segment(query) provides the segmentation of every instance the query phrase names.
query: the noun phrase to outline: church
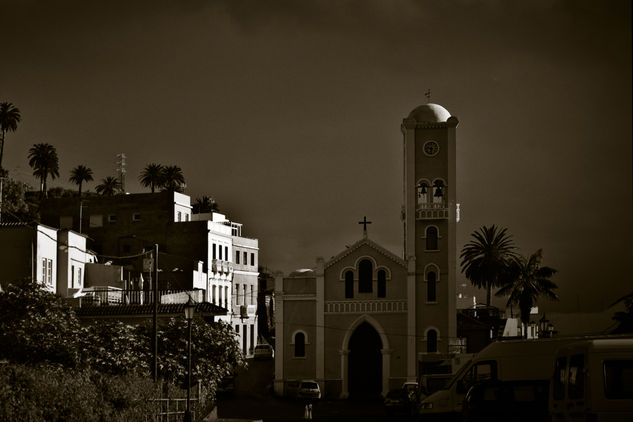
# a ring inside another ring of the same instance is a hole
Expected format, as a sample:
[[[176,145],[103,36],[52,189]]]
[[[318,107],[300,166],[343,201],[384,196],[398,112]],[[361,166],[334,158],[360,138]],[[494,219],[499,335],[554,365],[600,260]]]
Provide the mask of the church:
[[[383,395],[407,381],[417,381],[424,368],[450,358],[456,342],[455,290],[456,286],[456,223],[459,217],[459,209],[456,200],[456,128],[459,121],[440,105],[428,103],[414,109],[402,122],[404,168],[403,177],[403,208],[404,254],[400,256],[384,248],[370,239],[367,233],[367,220],[363,219],[363,237],[328,260],[318,258],[316,268],[296,271],[285,277],[277,277],[275,281],[275,392],[279,395],[292,395],[303,378],[317,381],[324,397],[333,398],[364,397]]]

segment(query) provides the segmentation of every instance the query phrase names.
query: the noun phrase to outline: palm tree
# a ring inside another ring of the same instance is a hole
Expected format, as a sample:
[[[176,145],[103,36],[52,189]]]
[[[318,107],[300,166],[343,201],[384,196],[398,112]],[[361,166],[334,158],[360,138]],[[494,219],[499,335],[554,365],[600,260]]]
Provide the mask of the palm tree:
[[[205,213],[218,212],[219,208],[217,203],[215,199],[205,195],[199,198],[196,198],[192,206],[192,210],[194,214]]]
[[[149,163],[143,170],[139,178],[140,183],[145,187],[150,187],[153,194],[156,188],[162,187],[163,175],[163,166],[159,164]]]
[[[59,166],[57,153],[55,148],[53,145],[46,143],[42,143],[38,144],[35,144],[30,148],[28,157],[29,159],[29,164],[33,169],[33,175],[40,178],[40,193],[42,197],[46,197],[47,187],[47,179],[49,174],[53,180],[59,175]]]
[[[173,165],[171,166],[164,166],[162,174],[162,189],[170,191],[182,192],[186,186],[184,176],[182,170],[179,166]]]
[[[10,131],[16,131],[18,122],[19,124],[21,117],[20,110],[11,103],[9,102],[2,102],[0,105],[0,136],[1,134],[0,143],[0,169],[2,169],[2,163],[6,132]]]
[[[495,224],[490,227],[484,226],[470,235],[475,238],[465,245],[461,252],[461,270],[474,286],[480,288],[486,288],[487,293],[486,300],[486,305],[490,307],[491,295],[491,288],[503,285],[505,280],[504,276],[510,261],[515,255],[514,251],[515,247],[510,236],[507,232],[507,228],[499,229]]]
[[[93,173],[91,169],[83,165],[78,165],[71,171],[71,175],[69,181],[74,183],[78,185],[79,198],[82,194],[82,186],[84,182],[93,181]]]
[[[507,273],[509,277],[508,282],[494,295],[499,296],[508,296],[507,306],[518,305],[520,312],[521,321],[524,327],[524,336],[527,337],[527,326],[529,323],[531,309],[536,305],[539,296],[543,295],[552,300],[558,300],[558,297],[554,291],[558,286],[550,280],[557,270],[546,266],[541,266],[542,256],[542,249],[540,249],[527,258],[520,256],[514,257],[509,264]]]
[[[120,182],[117,178],[110,176],[103,178],[101,184],[96,186],[96,192],[104,196],[112,196],[118,193],[120,189]]]
[[[616,321],[618,325],[609,333],[614,334],[633,333],[633,292],[630,292],[609,306],[612,307],[621,302],[623,302],[625,306],[625,311],[617,311],[614,315],[612,319]]]

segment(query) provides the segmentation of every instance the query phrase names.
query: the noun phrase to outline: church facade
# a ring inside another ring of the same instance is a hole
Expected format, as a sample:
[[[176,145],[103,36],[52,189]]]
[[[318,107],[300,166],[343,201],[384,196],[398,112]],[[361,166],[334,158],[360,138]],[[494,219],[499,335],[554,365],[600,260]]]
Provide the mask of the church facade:
[[[416,381],[426,364],[442,361],[450,357],[456,334],[455,285],[456,267],[456,240],[455,233],[458,209],[455,199],[456,127],[459,121],[444,108],[436,104],[425,104],[414,109],[402,122],[404,166],[403,179],[403,210],[404,246],[402,256],[391,252],[371,240],[364,225],[362,238],[327,261],[319,258],[315,269],[297,271],[286,277],[278,276],[275,282],[276,311],[275,378],[274,391],[280,395],[291,395],[302,379],[312,379],[318,382],[325,397],[338,397],[382,395],[406,381]]]

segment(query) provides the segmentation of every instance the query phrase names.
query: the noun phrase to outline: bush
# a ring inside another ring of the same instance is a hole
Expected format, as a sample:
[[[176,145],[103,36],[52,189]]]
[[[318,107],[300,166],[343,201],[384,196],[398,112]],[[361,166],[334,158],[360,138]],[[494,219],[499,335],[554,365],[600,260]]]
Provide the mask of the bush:
[[[152,330],[146,325],[130,325],[117,321],[101,321],[81,327],[72,309],[64,305],[60,298],[44,290],[36,283],[26,281],[20,286],[10,285],[6,292],[0,292],[0,360],[7,359],[6,363],[0,363],[0,420],[33,421],[81,421],[104,420],[113,421],[142,420],[159,406],[150,400],[161,396],[150,376]],[[201,383],[201,404],[214,402],[216,387],[222,379],[246,363],[231,326],[225,323],[208,323],[198,318],[192,324],[192,384]],[[186,367],[187,324],[184,318],[172,318],[159,328],[158,339],[159,377],[165,382],[163,390],[169,398],[184,394]]]
[[[75,370],[47,364],[32,366],[17,364],[5,364],[0,366],[0,418],[4,420],[37,422],[42,421],[64,421],[68,422],[95,421],[145,421],[146,416],[151,415],[157,410],[157,405],[150,399],[159,397],[160,393],[154,384],[150,379],[135,376],[105,375],[89,369]]]
[[[82,333],[80,342],[82,359],[85,364],[98,371],[109,374],[132,374],[150,376],[151,372],[150,366],[151,356],[150,338],[146,334],[146,328],[142,326],[134,326],[118,321],[100,321],[81,328]]]
[[[72,309],[64,305],[62,299],[45,290],[39,285],[29,280],[24,280],[21,285],[9,285],[6,292],[0,292],[0,359],[4,358],[13,362],[24,363],[52,362],[62,364],[68,367],[75,367],[79,362],[79,351],[78,347],[80,328],[78,321]]]

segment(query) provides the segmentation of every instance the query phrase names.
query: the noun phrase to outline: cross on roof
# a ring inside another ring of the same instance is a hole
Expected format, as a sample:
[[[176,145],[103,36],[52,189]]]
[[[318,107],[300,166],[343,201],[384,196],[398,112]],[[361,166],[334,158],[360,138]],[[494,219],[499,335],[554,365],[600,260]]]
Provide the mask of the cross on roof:
[[[431,99],[431,90],[429,89],[427,89],[424,95],[425,95],[427,99],[427,103],[430,103]]]
[[[372,223],[371,221],[367,221],[366,216],[364,216],[363,221],[358,222],[358,224],[362,224],[363,226],[363,235],[366,236],[367,236],[367,225]]]

